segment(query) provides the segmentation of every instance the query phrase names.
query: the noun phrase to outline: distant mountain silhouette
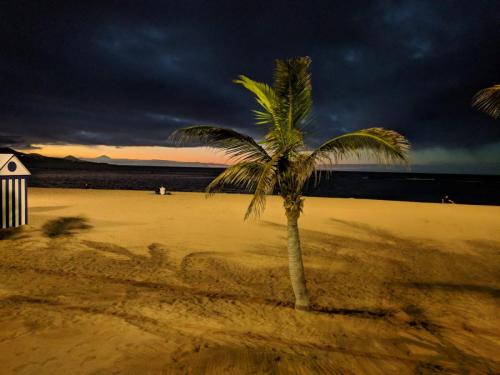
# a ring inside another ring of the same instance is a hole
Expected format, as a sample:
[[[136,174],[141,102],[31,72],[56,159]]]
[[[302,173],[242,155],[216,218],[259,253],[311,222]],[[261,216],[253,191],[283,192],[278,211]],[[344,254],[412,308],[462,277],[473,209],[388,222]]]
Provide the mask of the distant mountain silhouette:
[[[129,159],[115,159],[105,155],[94,158],[82,158],[82,160],[99,163],[105,163],[114,165],[141,166],[164,167],[210,167],[223,168],[227,166],[223,164],[210,163],[192,162],[186,162],[170,160],[165,160],[153,159],[149,160]]]
[[[63,158],[66,160],[69,160],[75,162],[79,162],[83,161],[71,155],[69,155]]]
[[[0,147],[0,153],[11,153],[16,155],[30,171],[54,169],[55,170],[66,170],[70,169],[73,170],[77,169],[84,170],[88,170],[103,169],[104,165],[85,161],[83,161],[71,155],[64,158],[49,157],[41,155],[37,153],[26,153],[5,147]]]

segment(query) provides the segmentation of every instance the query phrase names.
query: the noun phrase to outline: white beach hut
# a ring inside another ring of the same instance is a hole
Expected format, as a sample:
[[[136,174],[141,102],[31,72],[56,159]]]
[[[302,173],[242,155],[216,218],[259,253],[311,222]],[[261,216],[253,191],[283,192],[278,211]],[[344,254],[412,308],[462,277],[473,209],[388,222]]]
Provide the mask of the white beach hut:
[[[9,228],[27,224],[28,219],[27,200],[27,179],[30,174],[28,170],[14,154],[0,154],[0,228]]]

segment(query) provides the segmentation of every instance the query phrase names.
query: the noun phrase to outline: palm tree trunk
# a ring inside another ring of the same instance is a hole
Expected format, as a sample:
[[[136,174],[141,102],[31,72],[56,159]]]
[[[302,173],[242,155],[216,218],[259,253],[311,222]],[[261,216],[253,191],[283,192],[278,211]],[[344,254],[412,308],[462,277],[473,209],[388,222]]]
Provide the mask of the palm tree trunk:
[[[287,215],[288,223],[287,227],[288,231],[288,247],[289,269],[292,287],[295,295],[295,308],[298,310],[309,310],[310,303],[307,290],[303,264],[298,225],[298,221],[299,213],[294,210],[287,210]]]

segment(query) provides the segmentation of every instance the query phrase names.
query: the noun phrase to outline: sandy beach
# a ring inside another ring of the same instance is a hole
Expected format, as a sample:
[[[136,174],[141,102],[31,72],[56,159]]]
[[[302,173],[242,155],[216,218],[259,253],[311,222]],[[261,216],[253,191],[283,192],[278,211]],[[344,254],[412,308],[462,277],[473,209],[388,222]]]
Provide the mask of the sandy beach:
[[[280,198],[269,197],[265,214],[258,220],[242,221],[249,195],[221,194],[207,200],[201,193],[174,193],[165,197],[142,191],[85,190],[32,188],[29,192],[29,225],[0,235],[0,374],[435,374],[500,374],[500,207],[324,198],[307,198],[300,222],[306,274],[314,311],[301,312],[293,310],[293,295],[288,277],[285,218]]]

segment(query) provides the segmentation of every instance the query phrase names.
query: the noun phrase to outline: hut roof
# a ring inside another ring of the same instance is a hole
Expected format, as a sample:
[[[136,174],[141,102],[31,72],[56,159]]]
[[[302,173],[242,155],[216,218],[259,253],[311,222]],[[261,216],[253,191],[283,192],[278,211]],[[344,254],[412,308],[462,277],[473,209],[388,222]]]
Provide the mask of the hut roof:
[[[14,154],[0,154],[0,176],[25,176],[31,174],[27,168],[23,164]]]

